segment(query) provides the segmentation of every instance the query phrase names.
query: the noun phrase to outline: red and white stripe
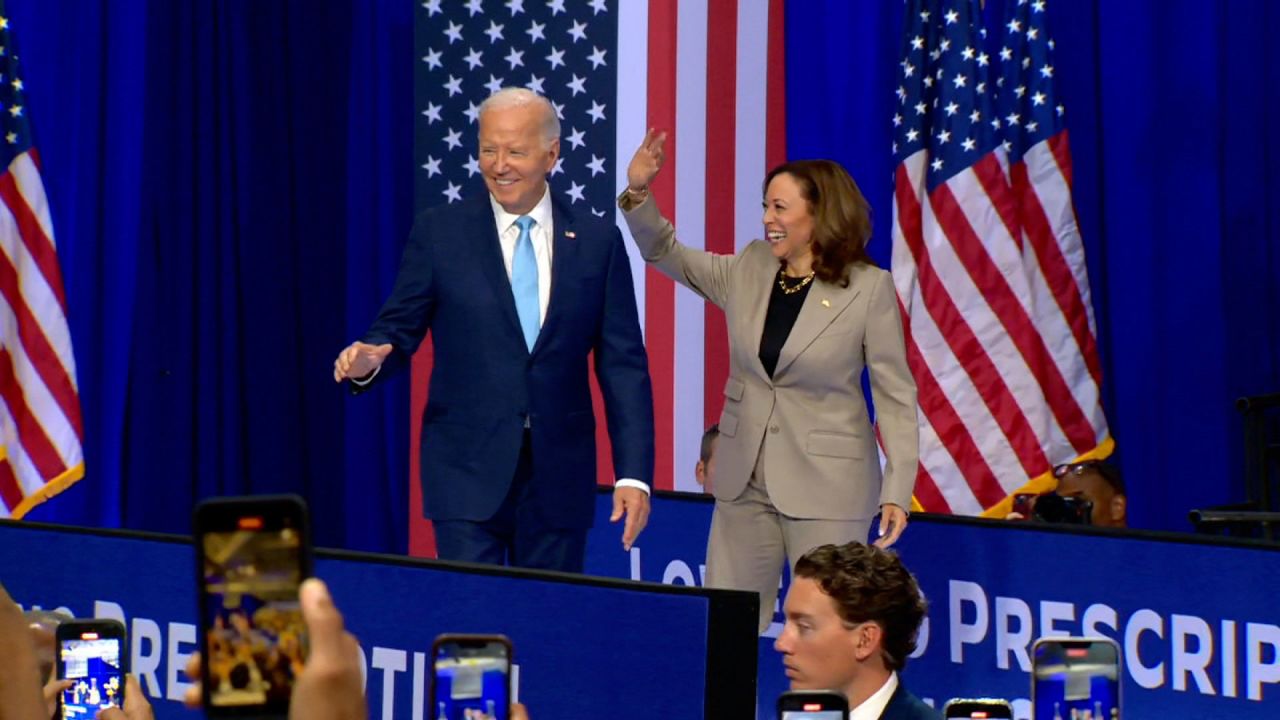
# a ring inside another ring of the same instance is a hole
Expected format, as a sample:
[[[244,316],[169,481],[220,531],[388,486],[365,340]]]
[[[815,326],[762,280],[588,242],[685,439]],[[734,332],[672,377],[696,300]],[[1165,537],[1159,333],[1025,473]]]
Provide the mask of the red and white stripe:
[[[768,168],[785,161],[785,117],[783,0],[620,0],[618,24],[618,91],[613,107],[617,121],[615,186],[621,191],[626,185],[626,167],[649,127],[667,131],[666,167],[652,189],[665,215],[674,222],[683,244],[729,254],[762,234],[761,184]],[[703,431],[719,418],[728,371],[728,346],[722,312],[653,270],[647,268],[628,235],[628,249],[654,393],[656,458],[654,484],[657,489],[699,491],[694,475]],[[418,449],[421,416],[411,412],[410,487],[410,553],[421,557],[434,555],[434,539],[422,515]],[[425,403],[431,348],[428,340],[414,358],[411,407],[421,409]],[[606,423],[597,422],[598,481],[606,486],[614,482]],[[604,403],[592,379],[596,416],[603,419]],[[626,235],[626,224],[619,213],[615,221]]]
[[[65,300],[48,206],[34,150],[17,156],[0,178],[0,516],[20,517],[36,504],[65,488],[83,475],[82,428],[73,354],[66,316]]]
[[[908,358],[919,387],[921,458],[916,494],[925,509],[979,515],[1049,471],[1053,465],[1087,454],[1110,442],[1099,398],[1099,367],[1083,251],[1070,196],[1070,169],[1064,133],[1038,145],[1012,168],[999,148],[927,194],[925,184],[926,150],[910,156],[896,169],[892,269],[907,326]]]
[[[666,167],[652,189],[662,210],[675,224],[681,243],[729,255],[761,234],[761,184],[767,169],[785,160],[785,107],[782,0],[709,0],[705,3],[670,0],[624,0],[620,4],[617,116],[617,185],[624,187],[626,166],[649,126],[668,132]],[[720,417],[729,353],[722,312],[646,267],[630,241],[629,248],[654,388],[656,451],[655,485],[658,489],[699,490],[693,474],[703,430]]]

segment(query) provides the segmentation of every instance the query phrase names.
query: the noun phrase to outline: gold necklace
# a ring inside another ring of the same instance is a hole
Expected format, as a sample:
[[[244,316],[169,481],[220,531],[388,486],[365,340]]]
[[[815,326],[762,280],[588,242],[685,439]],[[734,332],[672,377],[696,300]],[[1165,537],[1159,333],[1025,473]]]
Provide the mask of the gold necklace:
[[[785,272],[780,270],[778,276],[778,285],[784,294],[793,294],[800,291],[811,282],[815,275],[815,271],[812,271],[807,275],[797,284],[793,286],[788,286],[783,279],[786,277]]]

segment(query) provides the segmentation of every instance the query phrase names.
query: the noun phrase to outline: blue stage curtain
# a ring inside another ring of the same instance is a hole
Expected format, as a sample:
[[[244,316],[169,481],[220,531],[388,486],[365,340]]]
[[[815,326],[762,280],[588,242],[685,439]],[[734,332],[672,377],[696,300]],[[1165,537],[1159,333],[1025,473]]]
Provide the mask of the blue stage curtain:
[[[317,544],[397,552],[407,548],[407,387],[403,379],[368,397],[352,400],[331,379],[333,357],[369,323],[386,293],[412,219],[412,4],[390,0],[317,3],[195,0],[110,3],[25,0],[7,3],[21,47],[66,282],[86,430],[86,478],[29,516],[46,520],[186,533],[194,500],[216,494],[295,492],[309,499]]]
[[[1075,199],[1089,262],[1104,370],[1104,403],[1119,449],[1116,457],[1129,485],[1129,516],[1134,527],[1188,530],[1188,509],[1243,499],[1243,437],[1233,401],[1243,395],[1280,391],[1280,225],[1273,216],[1280,203],[1280,149],[1273,132],[1280,103],[1280,59],[1269,47],[1269,32],[1280,19],[1280,7],[1266,0],[1214,3],[1127,2],[1048,0],[1051,27],[1056,43],[1056,77],[1065,102],[1073,156]],[[830,0],[787,3],[788,156],[831,157],[848,167],[877,211],[872,256],[887,268],[890,248],[892,170],[890,121],[896,102],[893,91],[901,39],[903,3]],[[999,40],[1004,0],[988,0],[985,10],[993,42]]]

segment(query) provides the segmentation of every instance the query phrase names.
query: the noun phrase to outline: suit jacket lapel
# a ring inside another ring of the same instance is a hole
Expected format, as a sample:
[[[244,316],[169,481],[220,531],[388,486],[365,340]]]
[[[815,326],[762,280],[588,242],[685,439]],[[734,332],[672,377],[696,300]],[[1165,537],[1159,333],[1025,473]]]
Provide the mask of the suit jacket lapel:
[[[545,344],[563,312],[563,306],[571,300],[566,297],[568,290],[564,281],[570,272],[569,268],[576,267],[575,258],[579,248],[574,221],[574,215],[568,208],[564,207],[559,197],[552,192],[552,245],[550,298],[546,315],[533,349],[534,354]]]
[[[509,328],[521,338],[521,346],[524,346],[523,337],[513,297],[510,279],[507,274],[495,221],[488,195],[479,196],[471,209],[467,236],[473,239],[479,259],[480,265],[489,283],[492,292],[509,324]]]
[[[815,278],[803,304],[795,323],[780,353],[774,375],[775,379],[831,324],[857,295],[859,291],[851,287],[845,288],[819,281]]]
[[[900,717],[909,712],[908,697],[907,692],[899,677],[899,684],[890,698],[885,708],[880,716],[880,720],[893,720]]]

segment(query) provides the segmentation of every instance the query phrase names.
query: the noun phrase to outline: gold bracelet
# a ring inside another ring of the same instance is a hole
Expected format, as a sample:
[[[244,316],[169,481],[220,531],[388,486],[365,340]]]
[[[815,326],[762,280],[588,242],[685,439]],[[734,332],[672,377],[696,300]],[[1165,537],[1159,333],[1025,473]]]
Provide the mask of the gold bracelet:
[[[642,187],[640,190],[636,190],[628,186],[626,192],[631,198],[637,202],[643,202],[648,197],[649,191],[647,186]]]

